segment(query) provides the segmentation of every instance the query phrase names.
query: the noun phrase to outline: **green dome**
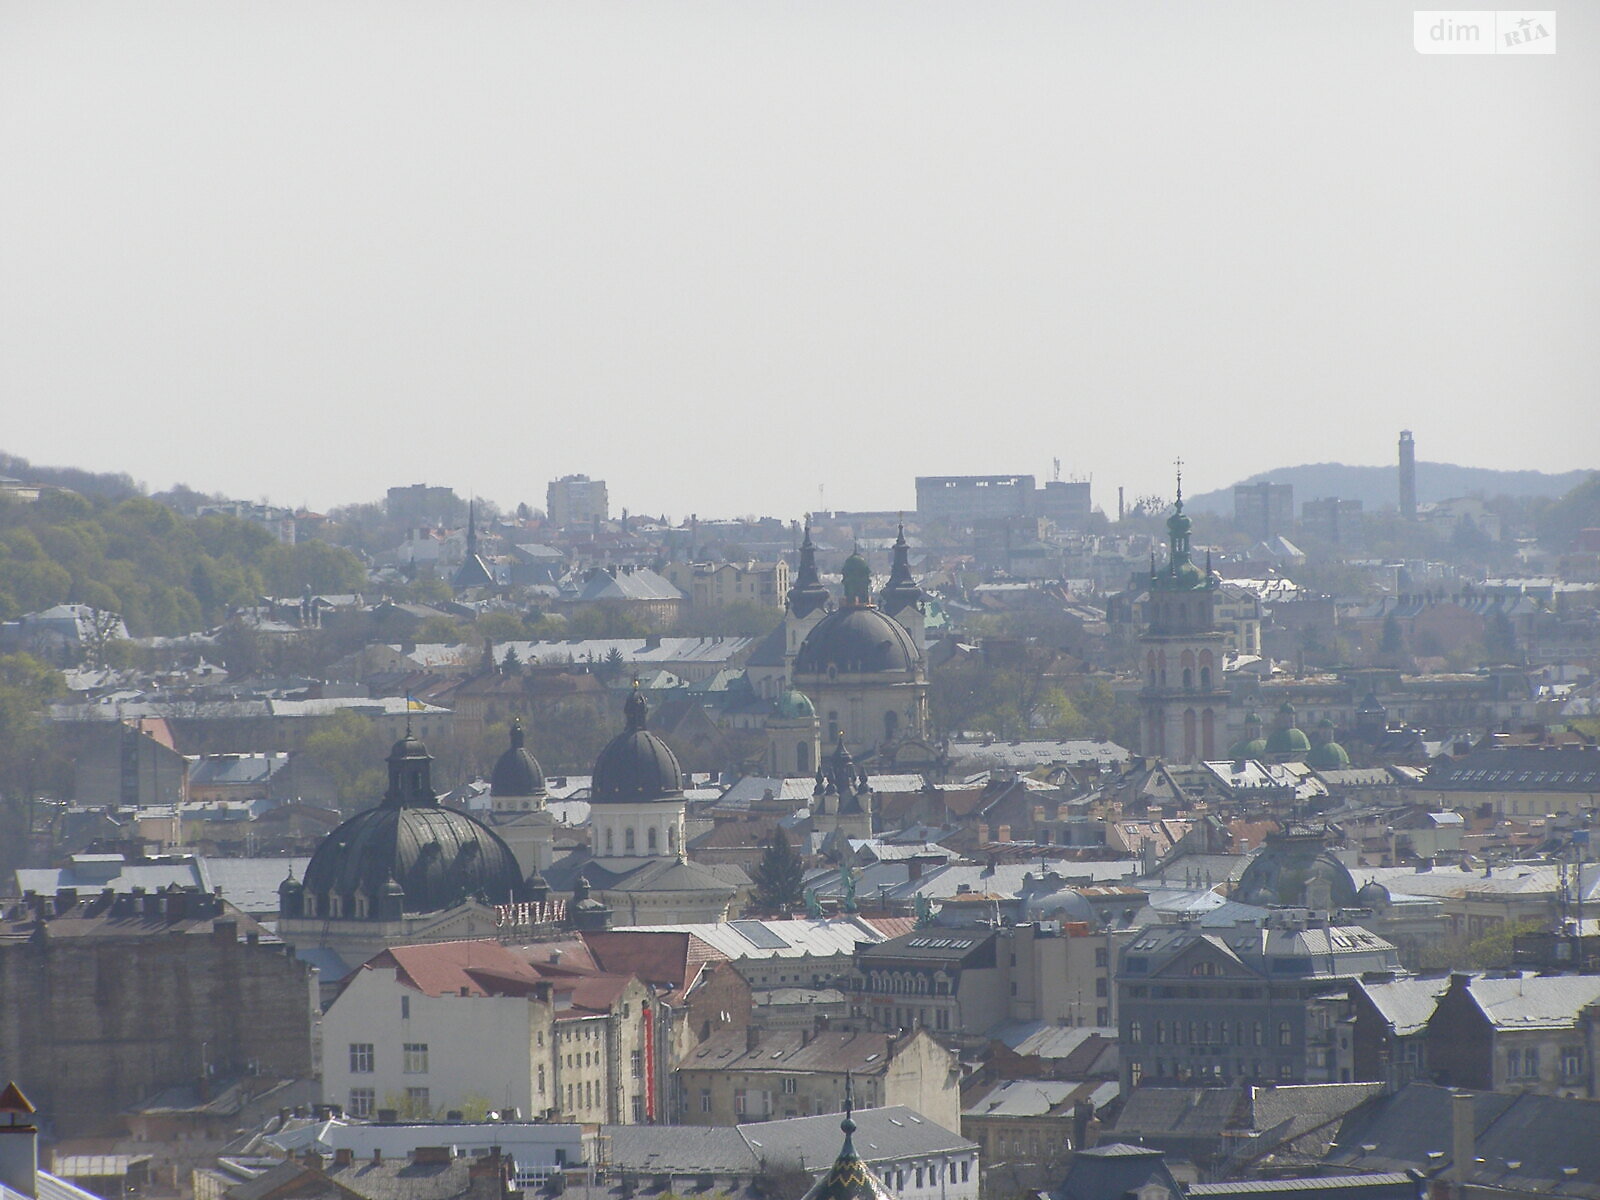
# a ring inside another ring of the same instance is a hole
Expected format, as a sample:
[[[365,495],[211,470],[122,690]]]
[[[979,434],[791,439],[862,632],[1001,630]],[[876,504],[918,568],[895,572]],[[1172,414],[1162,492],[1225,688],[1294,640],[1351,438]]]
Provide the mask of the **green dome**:
[[[1349,767],[1350,763],[1349,755],[1339,743],[1330,740],[1322,742],[1311,749],[1305,760],[1307,765],[1318,770],[1337,770]]]
[[[1266,742],[1264,738],[1257,737],[1252,739],[1242,739],[1234,744],[1230,749],[1229,754],[1230,759],[1237,761],[1260,758],[1266,751]]]
[[[1193,522],[1182,510],[1181,501],[1179,501],[1177,508],[1167,522],[1167,527],[1172,538],[1186,537],[1192,529]]]
[[[796,689],[790,688],[783,693],[776,702],[776,715],[781,718],[793,720],[804,719],[813,719],[816,715],[813,703],[806,695]]]
[[[1303,731],[1295,727],[1284,729],[1275,729],[1264,743],[1264,749],[1267,754],[1276,757],[1290,757],[1306,754],[1312,748],[1309,739]]]

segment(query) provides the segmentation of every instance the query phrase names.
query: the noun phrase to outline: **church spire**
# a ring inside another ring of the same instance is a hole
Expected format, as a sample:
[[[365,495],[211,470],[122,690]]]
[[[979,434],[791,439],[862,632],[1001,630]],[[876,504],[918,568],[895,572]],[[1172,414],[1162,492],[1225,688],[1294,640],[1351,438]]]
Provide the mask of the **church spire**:
[[[924,596],[912,577],[909,561],[909,547],[906,541],[903,520],[898,525],[898,534],[893,549],[893,561],[889,578],[880,596],[884,608],[891,616],[907,607],[920,604]]]
[[[806,516],[804,536],[799,553],[799,563],[795,578],[787,597],[790,611],[798,618],[803,618],[822,608],[828,601],[828,591],[821,581],[816,562],[816,551],[811,535],[810,514]]]

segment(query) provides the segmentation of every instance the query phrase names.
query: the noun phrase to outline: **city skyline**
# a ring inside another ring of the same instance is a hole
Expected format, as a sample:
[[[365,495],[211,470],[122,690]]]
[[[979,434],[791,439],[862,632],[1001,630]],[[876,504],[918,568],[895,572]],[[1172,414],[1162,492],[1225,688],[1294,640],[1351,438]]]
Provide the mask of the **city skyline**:
[[[1600,186],[1592,113],[1600,104],[1593,14],[1563,12],[1559,53],[1520,60],[1417,55],[1408,12],[1375,2],[1295,8],[1237,1],[1179,14],[1142,6],[853,6],[578,9],[486,3],[467,11],[425,0],[397,9],[360,2],[218,11],[191,3],[12,8],[0,15],[0,148],[18,170],[0,196],[0,379],[9,419],[3,450],[32,459],[324,510],[424,478],[509,505],[540,502],[545,481],[577,471],[612,482],[612,508],[706,514],[911,507],[916,474],[1092,474],[1098,503],[1171,490],[1171,460],[1182,454],[1195,493],[1296,463],[1391,464],[1396,430],[1413,428],[1424,461],[1565,471],[1600,463],[1600,430],[1575,418],[1594,391],[1600,245],[1588,217]]]

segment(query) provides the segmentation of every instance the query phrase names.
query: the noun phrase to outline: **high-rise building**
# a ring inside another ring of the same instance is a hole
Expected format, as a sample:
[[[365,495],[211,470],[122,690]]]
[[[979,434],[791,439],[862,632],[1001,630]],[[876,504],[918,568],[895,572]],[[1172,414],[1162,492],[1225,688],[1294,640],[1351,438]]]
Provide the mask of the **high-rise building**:
[[[1399,507],[1402,518],[1415,521],[1417,513],[1416,471],[1414,441],[1411,431],[1404,430],[1400,432],[1398,448],[1399,460]]]
[[[458,518],[462,503],[451,488],[420,483],[402,487],[390,487],[387,493],[387,513],[391,520],[415,526],[440,524]]]
[[[1275,535],[1289,532],[1293,528],[1293,485],[1262,482],[1238,484],[1234,488],[1235,526],[1252,536],[1265,540]]]
[[[547,490],[547,515],[550,521],[560,528],[609,520],[609,506],[606,482],[579,474],[566,476],[549,483]]]
[[[1361,544],[1363,506],[1361,500],[1330,497],[1305,502],[1302,506],[1302,527],[1308,533],[1343,548],[1354,548]]]
[[[950,527],[969,527],[979,523],[1038,517],[1048,518],[1058,529],[1080,531],[1086,529],[1092,509],[1091,484],[1088,480],[1049,480],[1040,488],[1032,475],[916,477],[917,515],[921,523],[941,523]]]

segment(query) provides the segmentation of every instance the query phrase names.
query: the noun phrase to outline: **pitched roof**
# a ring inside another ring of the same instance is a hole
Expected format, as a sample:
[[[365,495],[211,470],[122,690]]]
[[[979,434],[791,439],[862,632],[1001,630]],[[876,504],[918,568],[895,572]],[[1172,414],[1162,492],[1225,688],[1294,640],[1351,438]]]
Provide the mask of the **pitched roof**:
[[[1542,1028],[1570,1028],[1576,1026],[1580,1010],[1600,1000],[1600,976],[1582,975],[1540,976],[1518,973],[1513,977],[1493,978],[1484,976],[1472,977],[1468,986],[1471,996],[1492,1024],[1500,1031]]]
[[[528,962],[493,940],[471,940],[390,947],[363,964],[364,969],[394,966],[401,982],[430,996],[455,995],[483,996],[524,994],[542,977]]]
[[[748,1030],[738,1029],[718,1033],[700,1044],[682,1063],[682,1069],[832,1073],[837,1074],[877,1075],[886,1072],[893,1037],[882,1033],[826,1031],[807,1036],[801,1031],[767,1031],[752,1048],[748,1044]]]
[[[1476,1183],[1560,1197],[1600,1198],[1600,1140],[1593,1133],[1600,1125],[1600,1101],[1522,1094],[1472,1092],[1476,1167],[1472,1180]],[[1452,1166],[1451,1108],[1454,1089],[1413,1082],[1392,1095],[1378,1097],[1352,1112],[1343,1123],[1325,1163],[1368,1171],[1391,1171],[1416,1168],[1435,1176]]]
[[[1449,977],[1406,978],[1385,982],[1358,982],[1358,986],[1393,1030],[1396,1036],[1408,1036],[1421,1032],[1437,1007],[1437,1001],[1449,988]]]

